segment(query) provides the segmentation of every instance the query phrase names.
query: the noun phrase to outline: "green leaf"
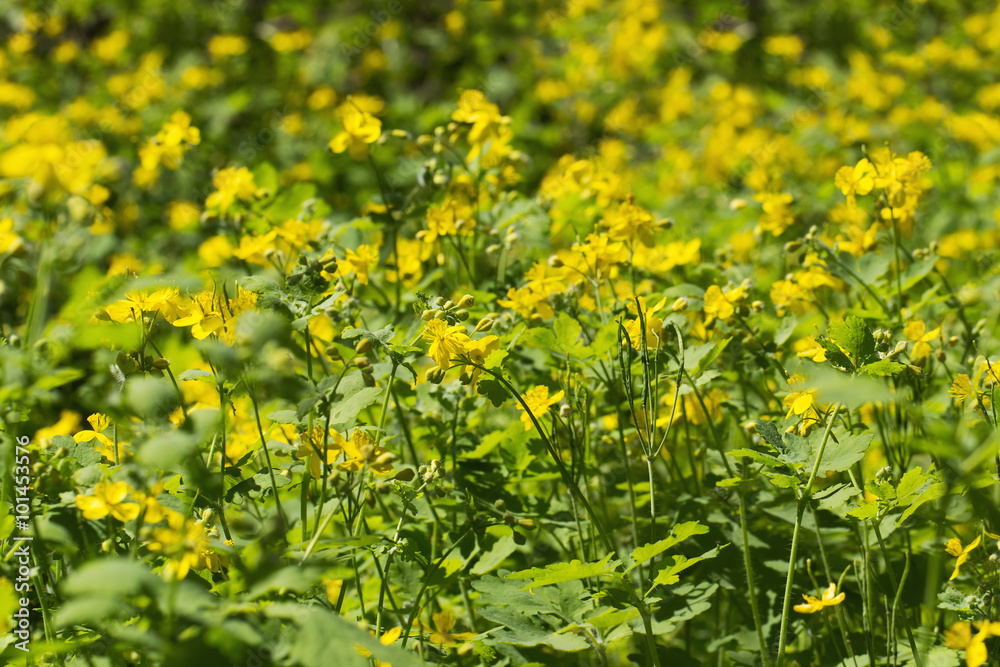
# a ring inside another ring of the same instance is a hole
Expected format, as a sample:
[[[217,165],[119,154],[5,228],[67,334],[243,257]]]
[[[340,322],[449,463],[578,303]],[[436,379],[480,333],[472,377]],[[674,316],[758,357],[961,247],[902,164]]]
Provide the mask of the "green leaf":
[[[199,380],[207,382],[213,382],[214,375],[210,372],[198,369],[190,369],[180,373],[176,378],[183,381],[188,381]]]
[[[721,549],[729,544],[725,544],[714,548],[697,557],[689,559],[682,555],[676,555],[672,556],[674,563],[660,570],[654,580],[654,584],[661,585],[672,585],[677,583],[681,580],[678,575],[683,571],[702,561],[716,557]]]
[[[421,667],[424,663],[418,655],[397,645],[384,646],[370,633],[366,625],[358,624],[339,617],[323,609],[314,607],[302,609],[298,625],[301,629],[293,641],[289,642],[291,657],[300,667],[328,667],[331,663],[331,656],[336,656],[336,664],[340,667],[366,667],[372,663],[358,651],[357,646],[369,652],[376,660],[391,664],[395,667]]]
[[[486,397],[494,407],[500,407],[508,399],[508,393],[504,386],[497,380],[493,378],[482,377],[478,380],[477,387],[477,393],[482,396]]]
[[[470,572],[475,575],[481,576],[490,572],[497,568],[513,553],[517,550],[517,545],[514,541],[512,535],[507,535],[496,541],[491,548],[482,555]]]
[[[300,421],[295,410],[278,410],[267,415],[267,418],[273,422],[281,424],[298,424]]]
[[[905,369],[907,365],[891,360],[885,359],[870,363],[859,369],[861,373],[864,373],[873,377],[879,377],[892,376],[897,374]]]
[[[785,467],[787,463],[779,458],[760,452],[753,450],[743,448],[730,451],[725,454],[735,458],[747,458],[755,462],[771,468]]]
[[[709,532],[709,528],[696,521],[682,523],[674,526],[669,537],[654,543],[638,547],[632,553],[633,564],[626,571],[630,571],[639,565],[651,559],[670,548],[691,537]]]
[[[848,515],[860,520],[873,519],[878,515],[879,508],[878,503],[871,503],[865,502],[858,507],[847,512]]]
[[[381,397],[383,389],[376,387],[360,387],[353,391],[348,392],[331,406],[329,421],[330,425],[337,425],[346,424],[355,419],[360,412],[377,401]],[[342,391],[346,388],[341,387]]]
[[[63,447],[68,451],[71,457],[75,459],[83,467],[99,463],[102,459],[102,455],[96,450],[94,441],[84,442],[76,442],[73,437],[65,435],[60,435],[52,437],[52,443],[54,450]]]
[[[341,332],[341,338],[350,339],[362,336],[384,347],[388,347],[391,343],[395,335],[392,325],[387,325],[386,327],[374,332],[365,329],[353,328],[348,328]]]
[[[828,440],[820,466],[820,470],[839,472],[849,470],[854,463],[863,459],[874,437],[871,433],[841,437],[839,442],[835,442],[832,437]]]
[[[532,579],[532,581],[520,590],[525,591],[538,587],[604,575],[612,574],[619,561],[611,562],[612,554],[608,554],[604,559],[593,563],[587,563],[577,560],[573,560],[567,563],[556,563],[543,568],[534,568],[506,575],[506,579]]]
[[[773,422],[763,420],[759,418],[755,421],[755,429],[760,436],[769,444],[776,448],[779,452],[784,450],[786,446],[783,439],[776,426]]]
[[[733,338],[730,337],[711,345],[713,347],[698,360],[692,375],[696,379],[701,376],[712,363],[718,358],[728,345]],[[685,365],[690,366],[689,358],[685,358]],[[699,348],[697,348],[690,354],[695,354]]]
[[[847,371],[852,371],[854,366],[849,358],[840,348],[827,338],[822,336],[817,336],[816,341],[824,349],[828,362],[836,368]]]
[[[500,349],[496,349],[489,354],[484,360],[483,365],[486,369],[495,369],[501,367],[502,363],[508,355],[507,351]]]
[[[61,589],[66,596],[81,596],[92,595],[109,598],[116,598],[139,595],[145,593],[152,593],[155,600],[155,593],[164,587],[163,581],[151,572],[145,564],[128,558],[116,557],[108,557],[88,562],[68,575]]]
[[[828,335],[831,341],[849,355],[854,365],[860,367],[867,363],[875,354],[875,342],[871,331],[862,318],[850,314],[845,320],[831,322],[828,328]]]

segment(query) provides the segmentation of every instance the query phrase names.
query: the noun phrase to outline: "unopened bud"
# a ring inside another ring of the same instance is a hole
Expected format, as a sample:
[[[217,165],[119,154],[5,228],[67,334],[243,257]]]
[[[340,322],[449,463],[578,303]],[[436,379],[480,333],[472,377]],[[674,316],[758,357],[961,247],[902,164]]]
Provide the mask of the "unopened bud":
[[[494,506],[497,510],[501,511],[505,511],[505,503],[503,499],[498,499],[494,502]]]
[[[572,416],[573,412],[572,407],[567,404],[562,404],[560,407],[559,414],[562,419],[568,419]]]
[[[503,516],[503,522],[510,526],[514,525],[517,521],[514,515],[509,512],[505,512]]]
[[[359,354],[365,354],[372,349],[372,344],[370,340],[366,338],[362,338],[355,346],[355,352]]]
[[[445,302],[446,303],[442,306],[441,310],[446,310],[444,311],[450,310],[455,307],[456,303],[452,300],[449,300]]]
[[[522,519],[517,522],[519,526],[526,530],[531,531],[535,530],[537,526],[534,520],[530,519]]]
[[[802,243],[799,241],[791,241],[786,243],[784,247],[785,252],[792,253],[797,252],[802,247]]]
[[[734,211],[744,209],[747,205],[747,200],[740,198],[735,198],[729,203],[729,208]]]
[[[939,349],[935,351],[935,357],[938,361],[942,363],[946,361],[946,354],[943,349]]]
[[[426,379],[428,383],[435,384],[439,384],[443,381],[445,374],[445,370],[439,367],[435,367],[435,368],[428,370],[426,374]]]
[[[378,466],[382,467],[391,465],[396,458],[396,455],[390,452],[385,452],[378,456],[373,463],[373,467]]]
[[[454,312],[454,316],[460,321],[467,321],[470,315],[468,310],[460,309]]]
[[[355,358],[353,362],[356,367],[364,369],[370,366],[370,359],[366,356],[360,356]]]
[[[756,300],[751,303],[751,308],[754,312],[761,313],[764,309],[764,304],[761,300]]]
[[[958,336],[951,336],[948,340],[948,344],[950,347],[954,347],[956,345],[960,342],[960,340]]]
[[[472,307],[475,302],[475,297],[470,294],[466,294],[462,296],[458,303],[458,307],[463,309]]]
[[[152,362],[152,367],[162,370],[168,368],[170,364],[169,360],[162,358],[158,358]]]
[[[560,268],[564,265],[562,260],[557,256],[553,255],[549,257],[547,264],[552,268]]]
[[[689,303],[687,297],[678,297],[672,305],[670,310],[673,312],[681,312],[687,309]]]
[[[341,355],[339,349],[334,345],[330,345],[325,348],[325,353],[332,359],[340,359]]]
[[[478,323],[473,333],[485,333],[490,331],[493,327],[495,323],[495,318],[494,320],[492,316],[488,315]]]

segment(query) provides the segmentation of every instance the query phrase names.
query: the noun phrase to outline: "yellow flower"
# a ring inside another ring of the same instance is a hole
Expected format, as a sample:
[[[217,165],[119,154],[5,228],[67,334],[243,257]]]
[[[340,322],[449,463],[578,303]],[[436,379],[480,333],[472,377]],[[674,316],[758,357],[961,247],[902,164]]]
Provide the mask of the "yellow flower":
[[[365,431],[359,428],[355,428],[349,441],[337,432],[332,432],[333,441],[335,446],[343,450],[346,460],[338,465],[339,469],[355,473],[365,465],[376,474],[387,474],[393,472],[393,465],[394,455],[380,447],[375,447],[373,438]]]
[[[986,621],[975,623],[978,630],[976,635],[971,634],[972,625],[967,621],[960,621],[949,627],[945,632],[945,646],[957,650],[965,650],[966,667],[979,667],[987,662],[988,656],[985,640],[991,637],[1000,636],[1000,622],[992,622]]]
[[[954,580],[959,574],[960,566],[968,560],[969,553],[977,547],[981,541],[981,535],[975,538],[975,540],[963,548],[961,542],[958,538],[953,538],[946,544],[946,552],[950,555],[957,557],[957,559],[954,571],[949,580]]]
[[[295,455],[299,460],[309,456],[308,464],[311,476],[315,478],[321,478],[323,470],[323,454],[324,448],[322,428],[314,426],[311,431],[302,433],[300,437],[300,445]],[[339,456],[342,450],[340,443],[343,439],[335,430],[331,429],[326,444],[326,463],[329,468]]]
[[[24,244],[23,240],[19,235],[14,232],[14,223],[13,219],[8,217],[0,220],[0,253],[12,253],[20,249]]]
[[[827,589],[822,593],[822,598],[817,598],[809,595],[803,594],[805,602],[794,606],[793,608],[796,612],[803,613],[814,613],[820,611],[826,607],[833,606],[841,603],[845,598],[845,593],[836,594],[836,585],[831,583]]]
[[[460,324],[449,327],[443,320],[433,319],[426,324],[422,335],[423,339],[430,343],[428,354],[437,364],[438,368],[446,370],[450,367],[452,357],[457,356],[465,350],[470,341],[465,325]]]
[[[976,393],[971,384],[968,374],[958,374],[949,390],[949,393],[957,403],[962,404],[968,399],[974,397]]]
[[[941,327],[937,328],[929,332],[926,331],[926,325],[922,320],[916,319],[908,324],[904,329],[904,334],[907,339],[916,342],[910,355],[912,361],[915,365],[928,356],[931,350],[930,342],[939,336],[941,332]]]
[[[225,60],[231,57],[240,55],[247,51],[249,47],[249,42],[245,37],[238,35],[215,35],[210,40],[208,44],[208,48],[213,60]]]
[[[549,407],[561,400],[564,395],[564,391],[560,390],[550,397],[548,386],[540,385],[529,390],[523,394],[524,403],[527,405],[527,411],[519,401],[517,407],[524,412],[521,416],[525,431],[531,430],[533,426],[532,415],[534,415],[535,419],[539,419],[548,412]]]
[[[258,194],[258,189],[254,181],[253,173],[244,167],[228,167],[218,172],[213,179],[213,186],[217,189],[206,198],[206,207],[217,209],[223,215],[236,200],[249,201]]]
[[[459,641],[465,641],[471,639],[476,636],[476,633],[452,633],[456,620],[454,615],[448,611],[444,611],[436,613],[432,616],[432,620],[436,629],[425,628],[430,632],[429,642],[443,646],[453,646],[457,645]]]
[[[139,514],[140,506],[133,502],[124,502],[130,490],[125,482],[113,482],[102,481],[95,486],[93,495],[76,495],[75,500],[76,507],[82,511],[84,518],[91,520],[98,520],[110,514],[116,519],[123,522],[135,519]]]
[[[368,145],[376,141],[381,134],[381,122],[371,114],[358,107],[349,95],[347,101],[338,108],[336,114],[340,119],[342,126],[342,131],[331,139],[328,145],[331,150],[336,153],[343,153],[346,149],[353,159],[362,160],[368,156]]]
[[[835,184],[847,198],[849,206],[853,207],[856,203],[855,195],[864,195],[870,193],[875,185],[876,170],[868,158],[863,158],[854,167],[846,166],[840,168],[835,175]]]
[[[347,250],[343,259],[338,262],[338,266],[337,275],[344,276],[354,274],[359,282],[364,285],[368,285],[369,270],[378,263],[378,249],[366,244],[362,244],[355,250]]]
[[[179,292],[176,288],[162,288],[151,293],[144,291],[133,291],[126,293],[125,299],[119,301],[106,307],[105,312],[112,321],[118,323],[130,322],[145,313],[161,313],[169,321],[175,320],[178,314]]]

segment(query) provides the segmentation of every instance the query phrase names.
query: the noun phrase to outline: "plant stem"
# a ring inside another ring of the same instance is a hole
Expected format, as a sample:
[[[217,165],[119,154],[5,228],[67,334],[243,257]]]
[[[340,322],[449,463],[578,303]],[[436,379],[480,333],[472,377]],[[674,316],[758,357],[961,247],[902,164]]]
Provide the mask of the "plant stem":
[[[826,428],[816,455],[813,467],[805,487],[799,497],[794,527],[783,602],[777,659],[775,664],[780,667],[784,662],[787,639],[787,629],[791,607],[791,596],[794,579],[795,566],[803,516],[806,507],[810,500],[811,489],[816,478],[835,418],[841,406],[839,401],[834,407],[828,417]]]

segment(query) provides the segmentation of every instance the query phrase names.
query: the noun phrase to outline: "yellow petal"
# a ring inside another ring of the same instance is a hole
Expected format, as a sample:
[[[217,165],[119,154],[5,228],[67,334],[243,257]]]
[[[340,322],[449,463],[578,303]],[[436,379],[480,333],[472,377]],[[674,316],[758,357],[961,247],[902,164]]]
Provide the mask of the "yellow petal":
[[[388,645],[392,643],[397,639],[398,639],[402,632],[402,628],[400,626],[396,626],[384,632],[379,641],[384,645]]]

